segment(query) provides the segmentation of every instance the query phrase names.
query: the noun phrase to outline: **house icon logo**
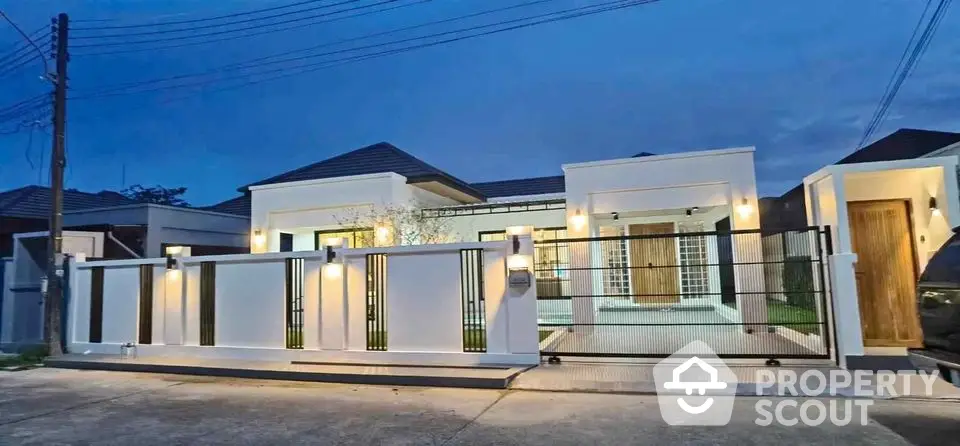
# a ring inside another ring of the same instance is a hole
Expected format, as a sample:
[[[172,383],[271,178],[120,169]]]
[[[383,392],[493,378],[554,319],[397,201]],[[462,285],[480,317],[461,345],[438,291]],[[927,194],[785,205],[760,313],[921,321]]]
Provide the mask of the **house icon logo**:
[[[709,345],[701,341],[693,341],[659,363],[654,368],[654,375],[657,385],[658,400],[663,419],[670,425],[725,425],[730,421],[737,384],[736,375],[718,358]]]

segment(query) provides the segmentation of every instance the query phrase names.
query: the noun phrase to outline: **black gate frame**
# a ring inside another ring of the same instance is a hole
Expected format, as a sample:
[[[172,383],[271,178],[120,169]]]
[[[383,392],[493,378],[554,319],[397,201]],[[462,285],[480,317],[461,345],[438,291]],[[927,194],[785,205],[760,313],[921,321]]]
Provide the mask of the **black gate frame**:
[[[766,359],[768,365],[779,365],[778,359],[817,359],[837,361],[836,325],[831,290],[827,287],[829,272],[827,257],[833,254],[833,244],[830,226],[810,226],[790,229],[766,230],[762,229],[675,233],[663,234],[573,238],[552,240],[534,241],[535,250],[544,249],[556,249],[558,254],[561,248],[566,248],[569,263],[569,247],[571,243],[585,243],[609,241],[706,236],[731,238],[739,234],[752,234],[760,237],[793,232],[812,232],[816,241],[816,258],[808,260],[811,267],[817,267],[819,289],[812,292],[818,296],[821,313],[816,315],[818,321],[811,323],[750,323],[705,323],[683,324],[668,323],[638,324],[601,323],[585,324],[563,323],[538,323],[538,328],[564,328],[571,333],[576,326],[632,325],[637,326],[666,326],[689,325],[718,326],[764,326],[771,327],[789,325],[816,325],[821,326],[823,353],[797,354],[778,352],[763,352],[736,354],[718,352],[717,356],[723,358],[756,359]],[[556,292],[563,289],[562,282],[572,282],[569,271],[610,269],[602,267],[574,268],[570,265],[560,269],[556,263],[538,264],[535,254],[534,272],[537,276],[537,302],[555,300],[570,300],[574,298],[625,297],[630,296],[595,294],[581,296]],[[655,353],[581,351],[559,351],[541,350],[539,355],[549,357],[551,363],[559,362],[560,357],[664,358],[671,354]],[[786,253],[783,260],[769,263],[763,259],[759,262],[734,262],[729,265],[719,262],[707,266],[723,267],[742,265],[761,265],[773,263],[787,264]],[[569,277],[555,279],[556,283],[546,282],[541,278],[542,273],[566,270]],[[624,266],[626,269],[647,267]],[[678,259],[676,268],[683,267]],[[778,292],[765,290],[764,294]]]

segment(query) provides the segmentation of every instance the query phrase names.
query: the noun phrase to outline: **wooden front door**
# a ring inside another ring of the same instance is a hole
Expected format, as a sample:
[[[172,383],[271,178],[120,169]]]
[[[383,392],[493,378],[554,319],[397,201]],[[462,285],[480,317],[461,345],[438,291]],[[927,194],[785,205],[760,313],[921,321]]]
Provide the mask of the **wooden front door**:
[[[857,256],[855,270],[864,346],[922,347],[922,336],[916,305],[916,275],[912,233],[907,202],[900,200],[849,202],[848,209],[852,247]]]
[[[631,239],[629,243],[630,249],[630,265],[632,294],[636,303],[675,303],[680,301],[676,237],[659,237],[653,238]],[[657,223],[655,224],[639,224],[629,225],[629,235],[671,234],[676,232],[673,223]]]

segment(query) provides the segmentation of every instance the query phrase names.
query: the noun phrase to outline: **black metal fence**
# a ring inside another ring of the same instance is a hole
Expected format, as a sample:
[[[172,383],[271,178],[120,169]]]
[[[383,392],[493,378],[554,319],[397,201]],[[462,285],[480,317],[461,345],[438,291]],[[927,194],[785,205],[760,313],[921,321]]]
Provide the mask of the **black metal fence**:
[[[366,349],[373,351],[387,351],[386,291],[386,275],[387,257],[383,254],[366,254],[366,263],[367,284],[366,288],[367,304],[367,318]]]
[[[460,254],[461,266],[460,270],[461,286],[461,304],[463,319],[463,352],[486,352],[485,302],[484,295],[483,268],[483,249],[461,249]]]
[[[104,267],[101,266],[91,267],[91,288],[89,324],[88,333],[88,339],[90,343],[102,343],[103,313],[104,275]]]
[[[304,316],[303,306],[304,288],[304,260],[301,258],[287,258],[285,261],[285,309],[286,331],[286,348],[291,349],[303,349],[303,338]]]
[[[199,345],[204,346],[215,346],[215,323],[216,267],[216,263],[207,261],[200,264],[200,276],[199,285],[200,289],[199,298]]]
[[[695,339],[707,343],[719,356],[750,358],[830,358],[831,344],[827,313],[830,309],[826,285],[825,256],[829,254],[829,231],[814,227],[775,232],[755,230],[675,232],[673,225],[628,225],[621,231],[631,235],[535,241],[534,270],[537,278],[538,314],[542,354],[553,356],[579,356],[666,357]]]
[[[153,316],[153,291],[154,265],[149,264],[139,266],[140,289],[139,290],[139,309],[138,344],[152,344]]]

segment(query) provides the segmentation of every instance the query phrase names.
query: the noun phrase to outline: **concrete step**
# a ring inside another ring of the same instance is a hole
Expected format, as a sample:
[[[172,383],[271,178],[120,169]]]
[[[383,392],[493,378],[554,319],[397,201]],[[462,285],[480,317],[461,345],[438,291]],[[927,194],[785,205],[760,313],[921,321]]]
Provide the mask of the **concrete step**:
[[[517,375],[525,371],[526,367],[487,365],[472,367],[431,365],[427,366],[374,364],[349,364],[302,362],[282,362],[156,357],[121,358],[116,355],[91,355],[71,354],[55,358],[48,358],[45,362],[46,367],[86,370],[100,370],[157,373],[259,379],[377,385],[506,389]]]

